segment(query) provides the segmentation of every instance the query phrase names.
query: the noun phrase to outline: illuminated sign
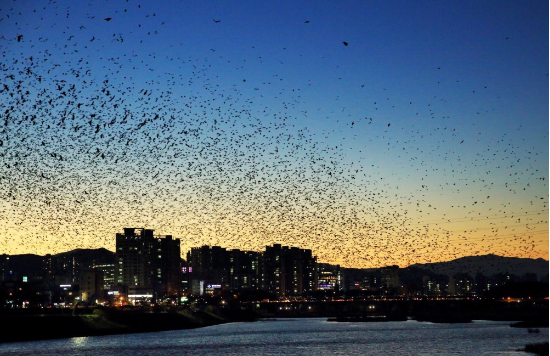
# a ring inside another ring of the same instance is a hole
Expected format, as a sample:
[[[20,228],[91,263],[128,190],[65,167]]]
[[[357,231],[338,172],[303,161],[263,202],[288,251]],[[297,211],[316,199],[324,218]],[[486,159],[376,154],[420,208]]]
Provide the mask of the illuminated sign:
[[[28,281],[27,276],[23,276],[23,282],[27,282]]]
[[[132,295],[128,295],[128,298],[151,298],[154,296],[151,294],[136,294]]]
[[[72,286],[69,284],[64,284],[59,286],[62,288],[69,288]]]

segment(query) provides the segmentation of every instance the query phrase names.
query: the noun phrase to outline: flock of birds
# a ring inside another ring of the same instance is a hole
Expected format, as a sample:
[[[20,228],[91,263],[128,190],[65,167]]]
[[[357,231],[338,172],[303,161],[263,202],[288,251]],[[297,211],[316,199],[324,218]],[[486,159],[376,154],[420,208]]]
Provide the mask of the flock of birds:
[[[394,104],[410,107],[414,116],[432,120],[441,118],[445,103],[437,96],[421,107],[408,100],[395,104],[384,91],[367,106],[364,117],[345,107],[335,112],[332,103],[313,112],[306,88],[315,85],[309,81],[301,88],[286,85],[284,62],[277,71],[266,64],[261,81],[252,79],[250,61],[260,66],[269,54],[237,60],[213,47],[208,56],[192,55],[174,41],[170,51],[156,53],[154,36],[160,33],[168,20],[129,0],[108,17],[89,14],[78,23],[72,9],[51,1],[45,7],[19,9],[16,2],[2,4],[0,26],[13,30],[0,37],[0,103],[0,241],[8,253],[36,252],[55,253],[77,248],[114,247],[114,234],[129,226],[149,228],[182,239],[182,255],[191,247],[207,244],[258,251],[273,243],[312,249],[320,262],[339,263],[349,267],[399,265],[451,259],[467,255],[507,251],[511,256],[535,256],[542,240],[548,239],[547,193],[546,178],[535,151],[529,153],[505,136],[489,142],[461,131],[451,118],[442,116],[445,123],[435,129],[386,119]],[[532,204],[518,208],[502,192],[529,195]],[[115,24],[129,11],[139,24],[135,29]],[[470,160],[465,148],[468,144],[486,146]],[[233,85],[217,77],[228,67],[233,68]],[[337,121],[337,125],[311,127],[312,118]],[[507,175],[505,187],[493,177]],[[224,20],[215,18],[210,26],[223,26]],[[353,45],[343,40],[342,51]],[[113,33],[105,36],[107,23]],[[494,203],[494,209],[479,208]]]

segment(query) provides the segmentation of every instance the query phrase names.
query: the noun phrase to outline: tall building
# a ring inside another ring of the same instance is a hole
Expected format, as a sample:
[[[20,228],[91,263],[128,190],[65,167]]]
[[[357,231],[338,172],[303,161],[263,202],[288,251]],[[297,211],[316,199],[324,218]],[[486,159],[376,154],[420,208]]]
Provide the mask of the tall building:
[[[442,277],[438,276],[432,276],[424,275],[422,278],[422,293],[427,296],[441,296],[445,288],[444,287],[447,283]]]
[[[248,289],[250,290],[263,289],[262,282],[263,261],[261,252],[247,251],[242,251],[238,249],[229,250],[229,282],[231,290],[239,290]]]
[[[158,295],[171,296],[175,297],[180,294],[181,288],[181,264],[180,239],[173,239],[172,235],[160,235],[154,237],[152,250],[153,250],[152,266],[154,271],[153,282],[154,288]]]
[[[459,273],[454,275],[449,278],[448,289],[448,294],[454,296],[462,296],[475,293],[475,283],[473,278],[469,275],[465,273]]]
[[[229,256],[225,248],[218,246],[209,246],[205,245],[200,247],[194,247],[187,253],[188,269],[192,269],[192,274],[190,274],[190,285],[191,293],[201,295],[205,293],[213,294],[230,288],[229,277],[230,266],[229,265]]]
[[[124,228],[124,234],[116,233],[116,242],[115,282],[127,289],[127,294],[130,299],[150,298],[154,300],[165,297],[175,296],[179,293],[181,280],[180,271],[180,239],[173,239],[171,235],[161,236],[155,236],[152,229],[136,228]]]
[[[326,263],[318,263],[318,290],[333,290],[338,291],[342,284],[342,280],[340,270],[340,265],[333,265]]]
[[[23,282],[42,282],[46,274],[46,258],[42,256],[30,254],[16,255],[11,256],[3,253],[0,257],[0,282],[16,281]]]
[[[113,286],[116,284],[115,275],[115,264],[99,264],[93,266],[93,269],[97,271],[101,274],[100,275],[102,279],[103,287],[104,290],[107,291]]]
[[[98,301],[103,299],[104,286],[103,279],[103,274],[101,271],[94,269],[91,269],[80,272],[79,285],[80,301],[87,303],[93,303],[97,300]]]
[[[191,293],[190,282],[192,275],[193,270],[185,259],[181,259],[181,287],[183,294],[189,294]]]
[[[318,279],[317,272],[317,258],[312,256],[312,251],[308,249],[300,249],[296,247],[281,246],[279,243],[272,246],[267,246],[264,255],[264,264],[265,286],[267,291],[275,294],[279,297],[299,296],[306,292],[317,290]]]
[[[283,247],[279,244],[272,247],[267,247],[264,253],[255,251],[227,250],[219,246],[204,246],[192,248],[187,255],[187,273],[191,293],[196,295],[209,294],[216,294],[223,291],[252,290],[265,290],[280,297],[302,295],[306,292],[317,290],[317,260],[312,255],[312,251],[293,247]]]
[[[382,287],[387,289],[396,288],[400,286],[399,275],[399,266],[395,265],[390,266],[384,267],[380,269],[381,277],[381,285]]]

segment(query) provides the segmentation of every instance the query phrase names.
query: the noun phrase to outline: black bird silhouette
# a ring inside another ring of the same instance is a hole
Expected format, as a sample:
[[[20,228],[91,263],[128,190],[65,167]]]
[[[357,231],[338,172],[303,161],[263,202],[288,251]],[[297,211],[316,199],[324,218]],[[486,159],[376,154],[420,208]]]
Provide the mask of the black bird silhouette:
[[[17,32],[27,34],[13,36],[10,42],[22,42],[14,48],[29,46],[27,55],[6,51],[12,58],[3,60],[0,90],[0,170],[0,200],[13,199],[32,208],[22,216],[53,230],[70,219],[86,220],[101,219],[88,207],[105,204],[109,210],[151,218],[145,210],[134,211],[131,206],[142,203],[155,204],[169,200],[175,210],[185,200],[198,212],[204,208],[214,214],[199,216],[203,224],[183,225],[175,228],[189,231],[192,245],[203,244],[203,234],[219,235],[211,244],[251,245],[260,236],[253,232],[246,238],[232,234],[241,213],[249,218],[241,225],[246,229],[264,231],[263,223],[275,218],[273,231],[285,242],[296,244],[314,239],[322,251],[336,250],[346,265],[354,265],[364,259],[374,264],[392,264],[410,254],[410,258],[430,261],[436,247],[445,250],[446,260],[475,248],[492,249],[449,230],[450,240],[443,240],[406,228],[399,214],[380,215],[382,205],[395,212],[397,204],[416,206],[419,214],[430,214],[436,204],[405,190],[396,191],[395,199],[374,192],[391,187],[385,178],[360,181],[378,177],[381,168],[364,158],[356,162],[346,162],[342,146],[328,146],[299,121],[297,114],[307,117],[306,100],[294,94],[304,88],[275,87],[275,82],[260,82],[252,75],[232,81],[231,87],[213,84],[216,63],[187,56],[185,50],[149,53],[135,49],[130,57],[106,54],[102,49],[122,42],[125,28],[117,29],[111,39],[95,29],[103,23],[74,24],[62,16],[51,20],[51,26],[67,22],[64,34],[68,44],[61,46],[54,41],[47,52],[34,51],[31,28],[19,28]],[[414,162],[419,180],[430,182],[429,173],[438,169],[424,160],[436,156],[448,161],[459,159],[464,170],[440,171],[449,181],[440,181],[437,195],[460,194],[461,185],[475,188],[468,181],[472,171],[492,176],[505,167],[490,162],[497,159],[514,163],[520,158],[505,135],[470,160],[467,152],[438,144],[447,140],[464,143],[457,128],[423,125],[424,121],[444,114],[444,107],[434,105],[437,96],[426,96],[428,111],[421,112],[423,97],[391,99],[395,105],[406,105],[418,118],[413,127],[404,122],[390,130],[377,127],[389,116],[387,99],[362,92],[383,117],[366,112],[345,109],[347,128],[356,135],[344,139],[359,141],[364,134],[373,144],[384,143],[389,154],[396,154],[401,168]],[[178,62],[181,67],[173,73],[156,73],[152,60]],[[146,34],[158,33],[153,26],[167,24],[164,18],[156,22],[135,22]],[[498,226],[493,219],[492,239],[504,247],[517,248],[496,234]],[[19,222],[19,212],[0,205],[0,215]],[[143,177],[134,167],[136,160],[155,164]],[[141,71],[154,73],[145,84],[131,78],[131,73]],[[263,115],[256,115],[254,107],[282,97],[279,105],[263,107]],[[483,182],[475,196],[491,196],[498,194]],[[506,179],[506,187],[511,193],[521,172]],[[77,227],[81,234],[96,229],[89,223]],[[429,223],[434,236],[445,231],[444,227]],[[244,56],[239,67],[246,73],[251,61]],[[258,65],[268,56],[257,45]],[[49,38],[40,25],[39,42],[46,42]],[[464,216],[476,215],[485,214],[482,210],[464,211]],[[67,250],[70,239],[56,232]],[[508,143],[507,151],[501,153],[496,142]],[[131,185],[137,193],[127,196],[124,187]],[[349,209],[344,205],[334,206],[334,200],[350,202]],[[478,198],[469,202],[478,209],[483,201]],[[336,129],[323,131],[325,139],[336,133]],[[410,136],[405,140],[397,140],[400,130]],[[327,112],[327,120],[345,114]],[[284,70],[271,76],[284,81]],[[351,151],[368,149],[364,146],[349,146]],[[186,83],[185,92],[178,93],[179,83]],[[385,236],[384,248],[374,237]],[[524,223],[528,216],[514,219],[514,223]],[[311,183],[320,188],[318,194],[310,189]],[[466,209],[466,205],[450,205],[454,209]],[[437,202],[438,207],[447,207],[444,199]],[[454,123],[449,116],[442,116],[446,123]],[[48,205],[44,216],[39,206]],[[93,60],[104,67],[89,66]],[[367,88],[363,81],[353,87]],[[56,193],[62,185],[66,194]],[[454,249],[456,241],[466,244]],[[315,86],[315,80],[308,80],[308,86]],[[521,248],[529,253],[531,244]],[[93,178],[85,172],[93,168]],[[0,222],[1,236],[6,229]],[[403,244],[411,247],[399,252]],[[422,183],[422,193],[429,188]],[[159,217],[161,226],[167,218]],[[178,187],[189,186],[189,192]],[[145,36],[138,43],[149,41]],[[107,193],[110,199],[100,198]]]

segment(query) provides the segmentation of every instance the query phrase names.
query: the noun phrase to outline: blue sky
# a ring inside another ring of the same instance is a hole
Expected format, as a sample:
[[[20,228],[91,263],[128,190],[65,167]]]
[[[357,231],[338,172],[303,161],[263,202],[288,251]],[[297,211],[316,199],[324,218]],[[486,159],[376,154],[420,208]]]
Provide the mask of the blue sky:
[[[0,182],[5,188],[0,195],[0,237],[6,253],[59,252],[78,247],[114,249],[114,234],[127,226],[142,226],[181,238],[183,249],[206,244],[259,251],[272,242],[313,249],[321,261],[353,266],[376,266],[452,259],[466,255],[492,253],[514,256],[548,258],[548,3],[535,1],[363,2],[295,1],[289,2],[215,1],[101,1],[74,3],[63,0],[54,2],[17,1],[0,6],[0,18],[3,84],[0,100],[8,110],[1,113]]]

